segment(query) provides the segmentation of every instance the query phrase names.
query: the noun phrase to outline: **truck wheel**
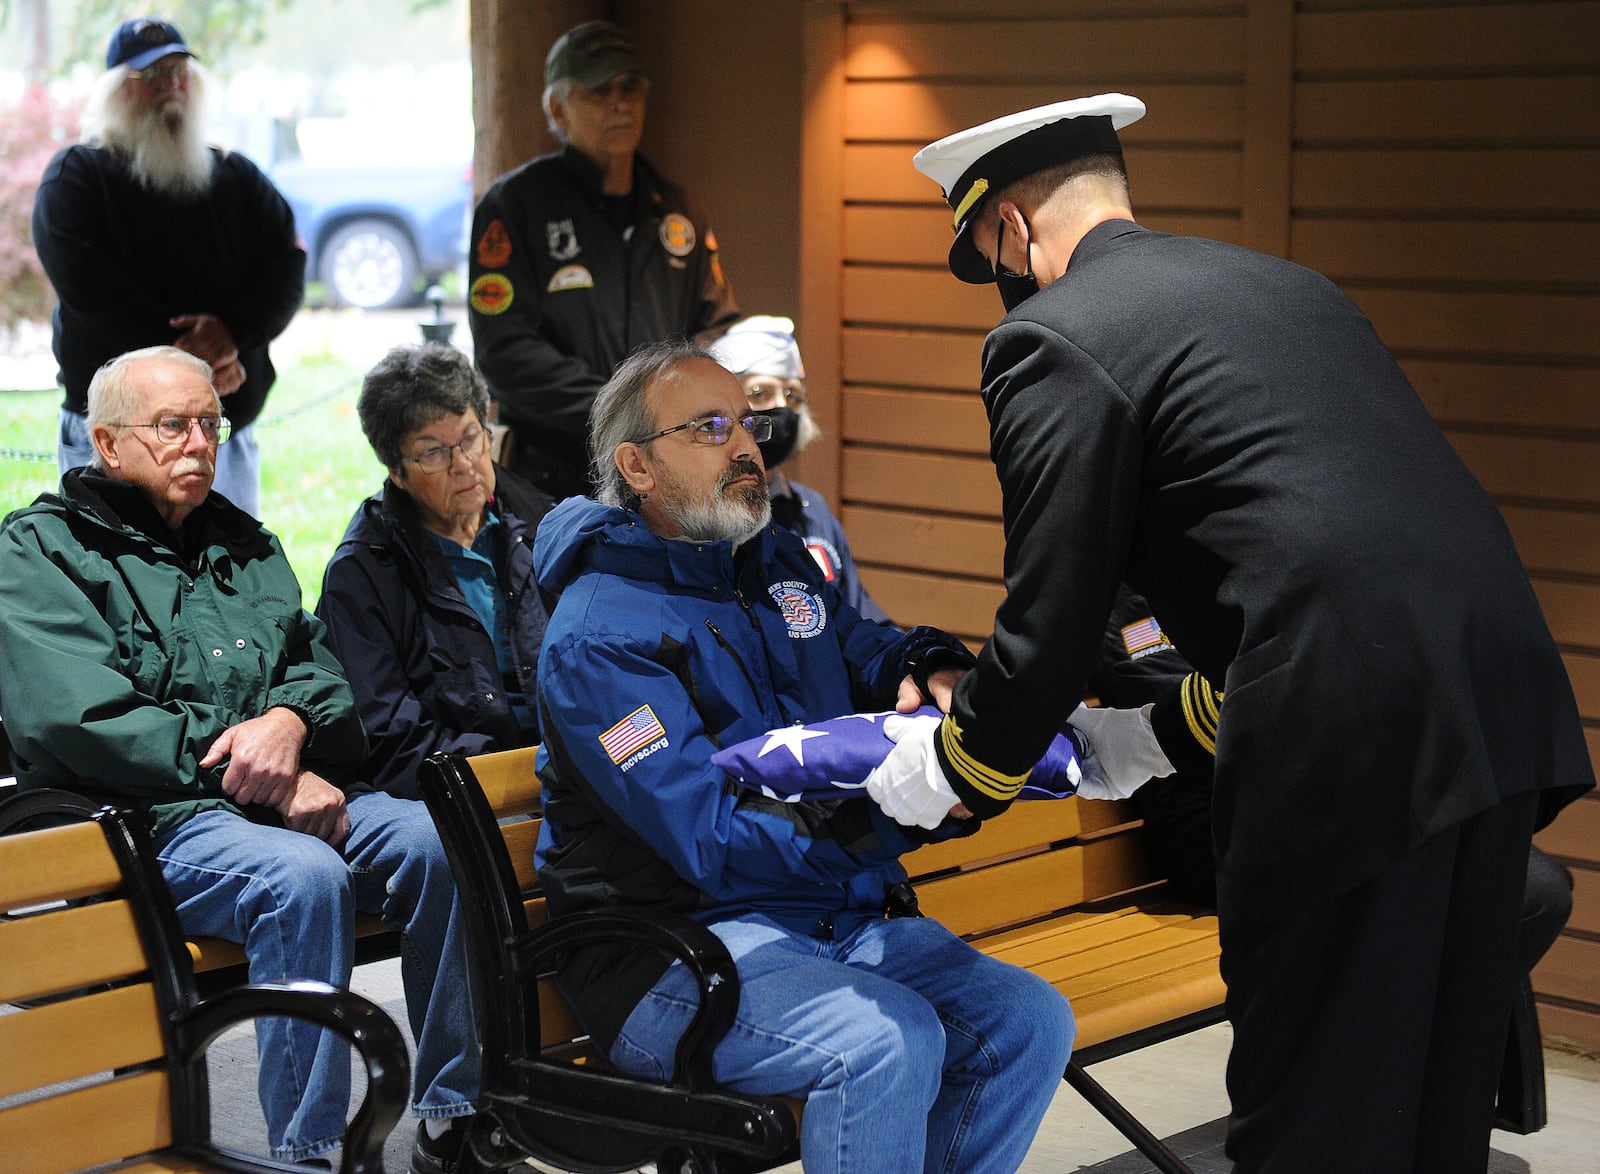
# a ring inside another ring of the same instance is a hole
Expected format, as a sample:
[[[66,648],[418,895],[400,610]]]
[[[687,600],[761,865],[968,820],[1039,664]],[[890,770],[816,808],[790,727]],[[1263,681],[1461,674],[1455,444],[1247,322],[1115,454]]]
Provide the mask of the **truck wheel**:
[[[343,225],[329,238],[322,254],[321,275],[335,304],[366,309],[384,309],[405,305],[412,301],[418,268],[416,251],[405,231],[391,222],[377,219],[362,219]]]

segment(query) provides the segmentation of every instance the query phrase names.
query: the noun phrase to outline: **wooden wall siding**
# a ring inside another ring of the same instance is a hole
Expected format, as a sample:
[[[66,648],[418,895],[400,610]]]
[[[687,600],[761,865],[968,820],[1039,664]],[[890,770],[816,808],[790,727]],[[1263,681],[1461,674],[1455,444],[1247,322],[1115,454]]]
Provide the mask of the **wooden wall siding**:
[[[1079,0],[866,0],[812,8],[813,45],[836,55],[810,72],[826,78],[832,135],[812,138],[831,180],[808,190],[808,209],[835,227],[836,251],[806,249],[811,295],[801,317],[832,319],[840,380],[823,487],[839,507],[869,588],[900,620],[937,622],[976,642],[988,633],[1001,594],[999,500],[977,388],[983,336],[1002,314],[993,287],[961,287],[944,269],[950,218],[938,192],[908,162],[917,147],[952,130],[1034,104],[1116,88],[1143,97],[1151,113],[1124,134],[1136,209],[1150,227],[1223,239],[1291,257],[1333,277],[1373,320],[1452,443],[1501,507],[1562,650],[1596,757],[1600,755],[1600,129],[1600,4],[1464,0],[1238,0],[1234,2]],[[1537,977],[1548,1032],[1600,1052],[1600,798],[1581,802],[1540,838],[1578,874],[1578,912]]]

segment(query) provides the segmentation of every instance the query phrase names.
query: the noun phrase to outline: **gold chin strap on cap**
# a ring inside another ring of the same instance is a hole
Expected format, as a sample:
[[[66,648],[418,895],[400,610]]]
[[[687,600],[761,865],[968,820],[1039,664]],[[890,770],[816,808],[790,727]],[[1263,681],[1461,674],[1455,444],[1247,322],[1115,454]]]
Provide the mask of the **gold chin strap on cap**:
[[[978,178],[971,186],[956,207],[952,226],[954,232],[959,232],[963,221],[974,205],[979,200],[985,195],[989,187],[989,181],[984,178]]]

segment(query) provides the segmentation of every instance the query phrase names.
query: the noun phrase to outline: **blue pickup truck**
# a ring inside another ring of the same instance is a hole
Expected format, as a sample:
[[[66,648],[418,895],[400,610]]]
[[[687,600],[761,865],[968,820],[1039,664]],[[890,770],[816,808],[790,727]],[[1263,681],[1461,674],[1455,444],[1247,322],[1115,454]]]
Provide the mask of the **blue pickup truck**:
[[[472,200],[470,139],[456,148],[434,141],[397,150],[386,143],[377,151],[371,135],[360,141],[352,129],[338,126],[334,135],[306,120],[296,129],[280,123],[273,130],[271,143],[253,157],[268,156],[267,173],[289,203],[308,256],[307,281],[322,283],[332,304],[375,309],[415,304],[426,287],[453,271],[464,271]]]

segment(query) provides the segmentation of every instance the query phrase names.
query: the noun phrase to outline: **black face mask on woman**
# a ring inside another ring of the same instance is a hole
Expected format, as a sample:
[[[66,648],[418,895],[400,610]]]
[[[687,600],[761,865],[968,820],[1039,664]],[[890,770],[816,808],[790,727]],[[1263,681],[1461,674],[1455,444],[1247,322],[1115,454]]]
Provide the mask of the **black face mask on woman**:
[[[1004,219],[999,221],[996,240],[996,258],[994,268],[996,285],[1004,306],[1008,313],[1040,290],[1032,270],[1031,259],[1031,226],[1024,217],[1024,223],[1027,233],[1023,241],[1024,253],[1027,260],[1027,270],[1021,274],[1014,273],[1005,268],[1000,261],[1000,253],[1005,227]]]
[[[767,417],[773,422],[769,439],[758,443],[765,467],[769,472],[784,461],[792,454],[798,435],[798,414],[790,408],[780,407],[757,411],[755,415]]]

